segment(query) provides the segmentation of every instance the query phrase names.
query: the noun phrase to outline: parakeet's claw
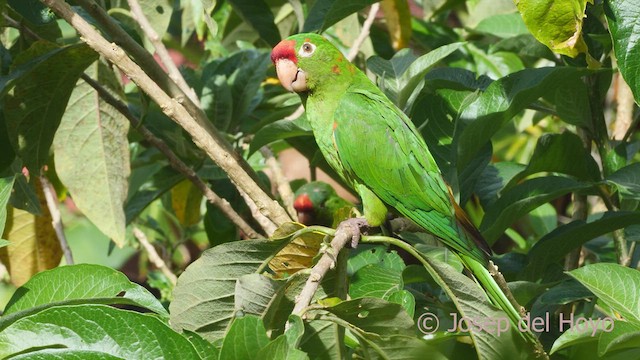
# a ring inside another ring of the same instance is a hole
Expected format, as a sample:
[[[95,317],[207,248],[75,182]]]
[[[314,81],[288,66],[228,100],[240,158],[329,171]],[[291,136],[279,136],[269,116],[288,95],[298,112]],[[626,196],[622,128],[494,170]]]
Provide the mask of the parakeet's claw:
[[[337,230],[345,229],[345,230],[350,232],[352,235],[350,247],[352,248],[356,248],[363,233],[365,234],[369,227],[368,221],[364,218],[351,218],[341,222],[338,226]]]

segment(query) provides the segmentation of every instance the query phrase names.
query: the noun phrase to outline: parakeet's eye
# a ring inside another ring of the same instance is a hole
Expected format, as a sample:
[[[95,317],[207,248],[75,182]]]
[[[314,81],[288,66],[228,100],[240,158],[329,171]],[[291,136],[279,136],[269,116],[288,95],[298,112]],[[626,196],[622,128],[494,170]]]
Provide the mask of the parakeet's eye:
[[[316,47],[314,44],[307,42],[303,44],[299,51],[299,55],[304,56],[302,57],[307,57],[311,55],[312,55],[316,48]]]

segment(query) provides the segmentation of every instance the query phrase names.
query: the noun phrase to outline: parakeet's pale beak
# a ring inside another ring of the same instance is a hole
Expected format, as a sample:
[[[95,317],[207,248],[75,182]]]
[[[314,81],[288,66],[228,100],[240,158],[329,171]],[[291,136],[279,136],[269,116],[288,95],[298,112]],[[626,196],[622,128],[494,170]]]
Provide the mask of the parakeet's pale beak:
[[[298,68],[296,64],[292,61],[288,59],[282,59],[276,60],[275,64],[278,77],[283,87],[288,90],[294,92],[302,92],[307,90],[306,76],[305,72]]]

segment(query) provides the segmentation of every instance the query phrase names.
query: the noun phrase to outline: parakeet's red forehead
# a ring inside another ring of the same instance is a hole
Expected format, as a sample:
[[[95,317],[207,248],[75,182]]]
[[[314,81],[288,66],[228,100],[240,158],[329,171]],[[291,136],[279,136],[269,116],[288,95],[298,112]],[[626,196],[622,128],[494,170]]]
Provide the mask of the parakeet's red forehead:
[[[283,40],[274,47],[271,54],[271,59],[273,63],[280,59],[286,59],[290,60],[296,64],[297,64],[297,59],[295,49],[296,44],[295,40]]]

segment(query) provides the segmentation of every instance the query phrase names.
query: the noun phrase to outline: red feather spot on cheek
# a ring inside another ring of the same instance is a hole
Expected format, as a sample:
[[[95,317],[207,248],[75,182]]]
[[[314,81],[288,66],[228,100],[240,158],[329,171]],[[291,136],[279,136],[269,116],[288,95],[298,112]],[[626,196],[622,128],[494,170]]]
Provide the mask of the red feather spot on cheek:
[[[333,65],[332,70],[332,72],[336,74],[340,74],[341,72],[341,71],[337,65]]]
[[[297,64],[297,58],[295,52],[295,48],[296,42],[293,40],[283,40],[274,47],[271,53],[271,59],[274,64],[278,60],[282,59],[286,59],[290,60],[295,64]]]
[[[312,202],[308,195],[306,194],[300,194],[295,200],[293,205],[295,210],[299,212],[308,212],[312,211],[314,207]]]

